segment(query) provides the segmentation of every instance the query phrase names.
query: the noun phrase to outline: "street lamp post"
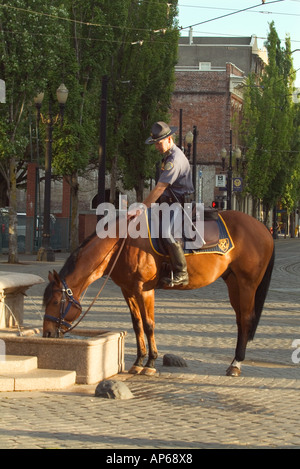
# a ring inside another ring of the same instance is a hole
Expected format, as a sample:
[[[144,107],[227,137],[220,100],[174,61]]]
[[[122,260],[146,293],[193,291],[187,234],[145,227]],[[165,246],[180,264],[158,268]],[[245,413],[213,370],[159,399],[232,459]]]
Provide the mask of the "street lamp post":
[[[229,164],[227,172],[227,209],[230,210],[232,209],[232,130],[230,130],[230,143],[229,160]]]
[[[60,107],[60,112],[54,118],[52,112],[52,99],[50,94],[49,103],[48,114],[45,118],[41,112],[41,107],[44,97],[44,93],[39,93],[34,99],[37,110],[37,122],[41,121],[42,123],[46,125],[46,141],[45,164],[45,182],[44,203],[43,226],[42,245],[38,253],[37,259],[40,260],[53,262],[55,258],[54,252],[51,247],[50,240],[50,217],[51,195],[51,175],[52,153],[52,140],[53,126],[63,119],[64,109],[68,96],[68,91],[64,84],[61,84],[56,93],[58,102]]]
[[[192,131],[188,131],[185,137],[185,142],[187,145],[187,151],[186,155],[188,159],[189,161],[190,159],[191,153],[191,149],[194,137],[193,133]]]
[[[98,196],[97,205],[105,202],[105,183],[106,161],[106,136],[107,114],[107,110],[108,76],[102,76],[102,85],[101,108],[101,117],[100,134],[99,157],[98,182]]]
[[[232,142],[232,130],[230,130],[230,139],[229,158],[229,162],[227,170],[227,182],[226,186],[227,194],[227,210],[231,210],[232,208],[232,182],[233,170],[232,159],[233,155]],[[239,169],[239,164],[241,157],[241,152],[240,148],[236,147],[234,151],[235,160],[236,160],[237,169]],[[225,169],[225,164],[227,153],[226,149],[224,147],[221,151],[222,162],[223,172]]]
[[[197,130],[197,126],[193,126],[193,172],[192,174],[193,182],[195,193],[196,195],[197,189],[197,137],[198,133]]]
[[[188,131],[185,137],[185,142],[187,145],[187,150],[186,155],[189,161],[191,162],[191,149],[193,146],[192,157],[192,166],[193,164],[192,173],[192,177],[195,194],[196,196],[197,188],[197,156],[197,134],[198,136],[197,127],[193,125],[193,131]]]

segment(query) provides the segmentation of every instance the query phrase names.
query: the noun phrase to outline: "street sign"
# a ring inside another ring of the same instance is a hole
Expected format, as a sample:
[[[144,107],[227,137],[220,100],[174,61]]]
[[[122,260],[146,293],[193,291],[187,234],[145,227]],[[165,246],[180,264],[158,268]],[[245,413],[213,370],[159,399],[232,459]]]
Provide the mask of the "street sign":
[[[237,192],[241,192],[243,189],[243,179],[240,177],[236,178],[233,178],[233,191]]]
[[[216,175],[216,187],[225,187],[226,185],[226,175]]]

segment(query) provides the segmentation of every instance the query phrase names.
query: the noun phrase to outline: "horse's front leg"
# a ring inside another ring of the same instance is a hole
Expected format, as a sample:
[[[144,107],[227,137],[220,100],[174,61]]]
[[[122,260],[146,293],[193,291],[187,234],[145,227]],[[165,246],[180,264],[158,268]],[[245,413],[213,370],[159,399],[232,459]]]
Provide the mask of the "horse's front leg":
[[[143,369],[143,365],[144,359],[147,353],[146,346],[144,338],[144,334],[143,323],[140,312],[140,309],[135,297],[131,295],[123,289],[122,290],[123,294],[126,301],[128,305],[130,310],[133,328],[136,337],[137,349],[137,357],[132,367],[130,368],[129,373],[136,374],[140,373]]]
[[[154,374],[156,372],[155,367],[155,361],[158,355],[154,335],[154,328],[155,324],[154,319],[154,290],[144,291],[140,288],[134,290],[134,294],[130,296],[123,292],[126,300],[130,308],[133,326],[136,335],[137,345],[137,358],[133,366],[128,372],[132,373]],[[144,339],[144,334],[146,335],[148,344],[149,352],[148,359],[146,364],[143,368],[143,360],[146,355],[146,347]]]
[[[139,306],[143,324],[144,331],[147,338],[149,352],[148,359],[144,368],[141,374],[151,375],[156,372],[155,366],[155,362],[158,356],[158,354],[155,339],[154,328],[155,330],[154,307],[154,290],[149,290],[137,293],[137,299]]]

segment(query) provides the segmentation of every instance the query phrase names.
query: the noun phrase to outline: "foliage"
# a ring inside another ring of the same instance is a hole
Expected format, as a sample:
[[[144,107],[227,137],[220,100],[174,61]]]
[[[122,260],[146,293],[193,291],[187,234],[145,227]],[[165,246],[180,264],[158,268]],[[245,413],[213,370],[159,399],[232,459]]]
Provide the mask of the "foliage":
[[[69,94],[62,126],[53,126],[53,173],[68,177],[75,185],[77,175],[84,172],[90,163],[98,163],[98,155],[101,100],[101,79],[104,74],[109,76],[107,137],[108,141],[108,169],[114,170],[116,177],[122,177],[127,188],[141,187],[145,178],[149,177],[153,167],[153,154],[143,143],[153,122],[158,119],[166,119],[171,96],[178,35],[174,21],[176,14],[177,0],[167,3],[162,0],[91,0],[0,0],[0,76],[6,83],[6,104],[0,107],[0,170],[8,185],[11,206],[16,212],[16,173],[20,167],[26,168],[29,141],[28,117],[33,114],[33,99],[39,91],[45,92],[41,112],[47,119],[50,102],[53,116],[59,111],[55,100],[56,89],[63,82],[68,89]],[[44,141],[45,127],[40,125],[40,142]],[[166,30],[165,35],[154,30]]]
[[[0,112],[0,136],[2,136],[0,147],[0,169],[8,188],[10,209],[9,262],[17,262],[17,245],[16,222],[17,201],[16,192],[18,162],[25,160],[26,148],[29,142],[28,123],[27,119],[33,98],[36,94],[38,89],[43,89],[47,83],[49,74],[57,70],[57,56],[60,46],[57,40],[63,30],[61,22],[53,22],[50,15],[65,17],[66,13],[58,1],[45,1],[37,0],[33,2],[35,8],[45,15],[38,15],[29,11],[28,1],[22,0],[2,0],[0,4],[0,76],[6,83],[6,104],[1,105]]]
[[[297,162],[292,146],[292,142],[295,134],[293,123],[295,118],[295,108],[291,98],[293,87],[294,73],[292,65],[290,42],[289,38],[286,39],[285,48],[282,48],[273,21],[270,25],[270,29],[266,45],[268,52],[268,63],[260,82],[256,83],[253,76],[249,76],[245,93],[244,112],[241,135],[246,151],[247,173],[247,189],[253,197],[261,199],[268,210],[276,204],[289,190]]]
[[[135,65],[132,78],[133,85],[137,91],[133,109],[132,117],[129,123],[127,137],[122,144],[122,154],[125,160],[124,183],[127,188],[135,188],[138,194],[145,180],[154,175],[157,156],[151,146],[146,146],[144,142],[149,135],[151,127],[156,120],[168,120],[168,115],[174,82],[174,73],[177,56],[178,32],[175,21],[177,1],[168,7],[165,2],[160,2],[159,8],[156,1],[147,2],[141,2],[140,11],[140,22],[145,19],[151,30],[144,36],[145,40],[142,47],[133,51],[135,57],[133,61]],[[159,34],[152,32],[160,30]],[[142,199],[142,192],[140,195],[140,199]]]
[[[59,46],[57,39],[62,32],[61,24],[52,22],[50,27],[50,17],[29,14],[24,11],[28,8],[28,2],[24,0],[7,0],[0,3],[0,22],[1,58],[0,71],[1,77],[6,83],[6,105],[1,106],[1,124],[10,138],[10,142],[17,145],[16,150],[12,150],[16,155],[20,156],[18,145],[18,141],[23,140],[27,136],[23,126],[27,124],[25,118],[28,110],[27,105],[31,102],[37,91],[46,87],[49,70],[55,70],[57,65],[57,53]],[[35,0],[35,8],[44,13],[62,16],[67,13],[56,5],[61,2],[54,2]],[[47,51],[47,57],[45,60],[45,51]],[[44,33],[51,30],[51,34]]]

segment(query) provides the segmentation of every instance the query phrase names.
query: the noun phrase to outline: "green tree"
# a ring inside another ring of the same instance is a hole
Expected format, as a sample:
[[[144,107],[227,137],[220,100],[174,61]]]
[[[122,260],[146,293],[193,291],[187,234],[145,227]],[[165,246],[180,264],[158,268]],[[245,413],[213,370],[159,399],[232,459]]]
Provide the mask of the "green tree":
[[[107,124],[108,150],[107,166],[112,174],[112,199],[114,195],[113,185],[117,178],[122,178],[127,188],[135,187],[140,198],[142,193],[144,179],[149,177],[154,166],[152,149],[145,148],[144,142],[154,121],[160,119],[167,120],[174,75],[178,37],[178,31],[175,26],[177,0],[167,4],[162,0],[92,0],[88,2],[81,0],[0,0],[1,78],[5,80],[7,88],[7,103],[0,109],[0,169],[8,184],[11,213],[10,230],[11,234],[9,261],[17,261],[16,223],[16,187],[19,168],[26,168],[26,155],[29,142],[28,127],[28,117],[32,109],[33,98],[39,90],[45,92],[42,114],[46,114],[47,103],[54,98],[57,87],[63,82],[69,90],[63,126],[55,126],[53,134],[53,172],[56,177],[64,177],[70,182],[72,198],[72,214],[71,247],[76,247],[78,239],[78,176],[84,173],[88,165],[99,163],[99,121],[101,105],[101,81],[103,75],[109,75],[109,107]],[[40,125],[41,138],[46,129]]]
[[[69,89],[70,93],[66,109],[66,115],[64,126],[57,130],[54,140],[54,151],[53,168],[56,173],[65,177],[71,187],[71,227],[70,246],[72,250],[78,246],[78,192],[79,188],[78,177],[83,174],[90,162],[94,160],[97,152],[99,112],[100,104],[101,73],[105,72],[105,68],[112,46],[109,40],[104,41],[103,36],[108,40],[109,33],[106,26],[106,16],[102,5],[109,2],[88,2],[80,0],[64,1],[70,20],[66,28],[65,36],[69,38],[69,46],[70,52],[69,63],[66,67],[70,84]]]
[[[267,214],[284,193],[287,183],[291,177],[293,166],[291,148],[293,132],[294,108],[291,97],[294,76],[291,57],[290,42],[288,37],[284,48],[282,48],[273,21],[270,28],[266,45],[268,53],[268,62],[261,80],[257,83],[253,76],[249,77],[245,93],[245,101],[244,114],[241,137],[246,148],[247,174],[247,189],[254,198],[262,200]]]
[[[140,2],[139,16],[135,22],[141,26],[147,24],[150,32],[142,32],[144,41],[140,47],[136,46],[132,53],[134,57],[132,61],[133,71],[131,80],[136,91],[133,109],[127,132],[121,148],[123,160],[123,178],[124,184],[127,189],[135,188],[138,200],[143,200],[143,191],[146,180],[155,175],[155,164],[157,160],[157,155],[153,148],[144,144],[154,122],[158,120],[169,120],[170,103],[175,81],[174,73],[177,56],[178,38],[179,34],[176,21],[177,9],[177,1],[167,3],[152,0],[145,2]]]
[[[6,82],[6,104],[1,106],[0,117],[0,133],[1,141],[0,170],[7,183],[10,210],[9,237],[9,262],[18,262],[17,245],[16,217],[17,207],[16,189],[17,173],[17,162],[23,161],[29,139],[27,125],[28,109],[38,88],[41,89],[46,87],[49,71],[55,69],[57,56],[60,45],[56,40],[62,31],[62,26],[59,22],[53,23],[48,16],[41,16],[28,12],[28,2],[24,0],[2,1],[0,3],[0,52],[1,56],[0,69],[1,78]],[[34,4],[36,9],[49,15],[53,14],[63,17],[66,13],[58,1],[47,1],[36,0]]]
[[[298,103],[294,105],[295,112],[295,116],[293,124],[293,133],[290,152],[288,161],[290,166],[290,176],[286,183],[284,192],[281,198],[282,205],[285,207],[290,215],[290,232],[292,237],[294,237],[295,231],[294,222],[295,218],[294,216],[297,209],[300,210],[300,107]]]

